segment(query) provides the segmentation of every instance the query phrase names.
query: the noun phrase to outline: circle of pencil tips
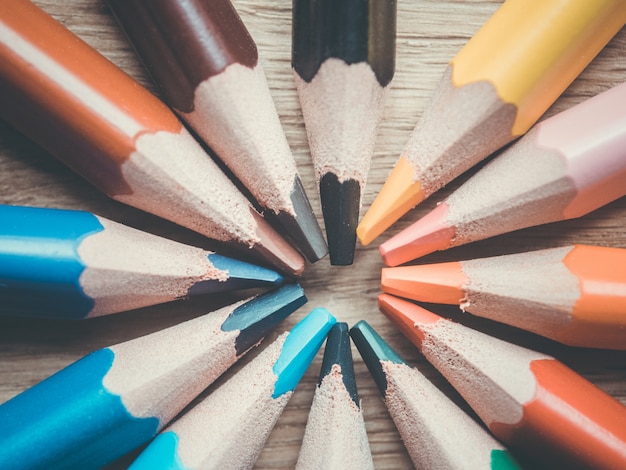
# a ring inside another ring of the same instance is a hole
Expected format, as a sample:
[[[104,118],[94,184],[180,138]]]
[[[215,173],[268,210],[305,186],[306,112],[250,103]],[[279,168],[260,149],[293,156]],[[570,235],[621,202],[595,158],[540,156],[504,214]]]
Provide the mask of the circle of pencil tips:
[[[379,308],[442,374],[462,396],[496,437],[515,452],[523,453],[553,468],[580,468],[613,469],[626,467],[626,407],[554,358],[495,338],[447,320],[412,303],[387,294],[380,294]]]
[[[166,329],[93,352],[0,406],[0,467],[7,470],[30,468],[70,468],[93,469],[100,468],[146,443],[201,392],[290,314],[307,301],[299,285],[286,285],[280,289],[240,302]]]
[[[336,320],[327,310],[316,308],[290,330],[281,335],[260,354],[232,377],[158,436],[142,453],[131,466],[131,470],[188,469],[222,469],[227,468],[248,469],[252,468],[266,440],[296,387]]]

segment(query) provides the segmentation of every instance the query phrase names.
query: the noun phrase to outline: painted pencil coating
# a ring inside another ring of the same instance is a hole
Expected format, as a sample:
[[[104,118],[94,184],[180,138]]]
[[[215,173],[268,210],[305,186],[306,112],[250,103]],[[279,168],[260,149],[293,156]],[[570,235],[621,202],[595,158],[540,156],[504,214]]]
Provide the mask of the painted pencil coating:
[[[383,269],[381,283],[384,292],[402,297],[425,302],[455,304],[472,314],[522,328],[572,346],[614,349],[626,349],[626,249],[577,245],[502,256],[457,262]]]
[[[184,415],[155,439],[129,468],[136,470],[144,469],[176,468],[195,469],[252,468],[266,440],[301,378],[335,321],[334,317],[323,309],[315,309],[289,332],[281,335],[258,356],[200,403]],[[283,373],[289,375],[289,385],[280,384]]]
[[[229,0],[198,1],[178,1],[108,0],[109,5],[148,69],[164,93],[166,101],[218,155],[248,189],[261,206],[273,212],[295,242],[313,263],[326,254],[326,247],[321,232],[304,191],[290,150],[276,112],[254,42]]]
[[[441,250],[523,228],[581,216],[626,194],[626,186],[622,184],[626,173],[626,84],[621,84],[581,103],[538,124],[526,135],[463,184],[433,211],[380,246],[381,253],[386,264],[395,266],[437,250]]]
[[[507,445],[552,465],[594,468],[620,468],[626,464],[626,407],[553,358],[500,340],[451,322],[407,301],[384,294],[379,297],[379,307],[420,350],[429,361],[445,376],[476,412],[494,434]]]
[[[165,105],[140,85],[44,12],[28,1],[8,0],[0,5],[0,116],[41,145],[112,198],[165,218],[219,241],[230,243],[245,253],[262,259],[290,275],[301,274],[305,261],[261,217]]]
[[[338,323],[329,331],[319,379],[309,414],[296,468],[301,469],[328,468],[357,469],[373,469],[374,467],[356,387],[347,323]]]
[[[394,73],[395,47],[396,1],[381,0],[352,0],[340,3],[328,1],[296,0],[293,4],[293,26],[292,65],[318,182],[329,247],[331,265],[347,265],[353,262],[359,211],[379,123],[381,119],[387,90]]]
[[[430,468],[517,469],[521,468],[507,450],[440,391],[416,368],[410,367],[378,334],[366,321],[360,321],[351,330],[351,335],[368,368],[378,385],[386,405],[399,431],[416,468]]]
[[[300,286],[285,286],[278,291],[235,304],[164,330],[94,352],[0,406],[0,466],[5,469],[38,468],[99,468],[148,441],[197,395],[256,343],[274,326],[306,301]]]
[[[507,0],[450,63],[428,107],[423,114],[392,173],[358,228],[359,239],[366,245],[414,206],[487,156],[526,132],[619,30],[626,21],[626,6],[623,0],[601,0],[593,3],[583,0]]]
[[[0,279],[4,288],[0,291],[0,314],[10,315],[81,319],[110,314],[197,295],[256,287],[275,287],[285,280],[274,271],[225,257],[130,228],[87,212],[55,209],[0,205],[0,219],[4,222],[0,231]]]

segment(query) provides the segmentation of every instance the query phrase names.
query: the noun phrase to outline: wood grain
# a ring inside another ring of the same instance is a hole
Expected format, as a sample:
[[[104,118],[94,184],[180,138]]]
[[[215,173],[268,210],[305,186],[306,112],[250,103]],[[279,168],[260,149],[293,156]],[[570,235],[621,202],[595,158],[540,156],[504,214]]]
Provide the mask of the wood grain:
[[[403,0],[398,5],[397,65],[376,147],[362,213],[372,201],[402,149],[448,61],[502,2],[487,0]],[[214,299],[193,299],[77,323],[0,318],[0,403],[6,400],[92,350],[158,330],[231,302],[237,297],[230,295]],[[138,228],[187,243],[208,247],[207,240],[175,225],[110,200],[5,123],[0,123],[0,203],[83,209]],[[326,259],[306,269],[302,282],[310,302],[286,322],[291,325],[314,307],[324,306],[350,325],[365,318],[404,356],[417,366],[461,406],[467,407],[446,382],[389,323],[376,309],[381,263],[376,243],[366,248],[359,246],[353,267],[331,267]],[[321,214],[305,132],[290,67],[291,1],[235,0],[235,5],[257,44],[280,117],[306,187],[321,222]],[[582,218],[516,232],[425,257],[423,262],[449,261],[578,243],[626,247],[626,197]],[[498,337],[553,355],[626,404],[626,353],[569,348],[518,330],[477,318],[463,316],[453,307],[432,306],[433,311]],[[102,1],[96,0],[39,0],[35,2],[140,82],[155,89]],[[321,362],[321,352],[306,374],[275,429],[257,463],[257,468],[292,468],[295,464]],[[358,352],[354,351],[357,380],[376,468],[412,468],[408,456]],[[626,33],[623,29],[547,113],[551,115],[626,80]],[[463,176],[404,217],[381,241],[423,215],[468,176]],[[128,458],[111,467],[123,468]]]

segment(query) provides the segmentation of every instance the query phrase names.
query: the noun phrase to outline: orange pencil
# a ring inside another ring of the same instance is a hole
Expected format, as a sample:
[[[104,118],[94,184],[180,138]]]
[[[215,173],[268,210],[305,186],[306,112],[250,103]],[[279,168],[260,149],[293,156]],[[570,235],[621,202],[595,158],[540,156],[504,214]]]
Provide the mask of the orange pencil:
[[[379,298],[379,307],[420,350],[425,357],[437,368],[465,399],[496,437],[513,450],[523,452],[549,464],[554,468],[576,468],[613,469],[626,467],[626,407],[552,357],[489,336],[445,319],[407,301],[383,293]]]
[[[357,234],[361,242],[367,245],[417,204],[492,153],[527,132],[531,127],[622,27],[626,21],[626,1],[620,0],[507,0],[451,61],[444,73],[440,83],[385,184],[357,228]]]
[[[457,262],[382,269],[381,284],[384,292],[418,301],[459,305],[463,311],[521,328],[569,345],[622,350],[626,350],[626,249],[581,245],[576,245],[530,252]]]
[[[304,259],[268,225],[186,130],[170,109],[139,84],[43,11],[27,0],[3,0],[0,4],[0,116],[41,145],[74,170],[114,199],[170,220],[216,240],[234,245],[242,251],[266,262],[291,275],[299,275],[304,268]]]

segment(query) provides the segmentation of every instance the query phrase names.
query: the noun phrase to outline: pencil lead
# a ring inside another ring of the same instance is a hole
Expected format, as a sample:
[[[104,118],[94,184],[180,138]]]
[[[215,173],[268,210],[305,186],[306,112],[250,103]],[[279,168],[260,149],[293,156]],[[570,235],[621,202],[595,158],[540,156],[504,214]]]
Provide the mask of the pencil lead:
[[[380,336],[366,321],[361,320],[350,329],[350,335],[366,365],[371,375],[378,387],[381,395],[385,396],[387,388],[387,377],[382,365],[382,361],[387,361],[398,364],[404,364],[406,363]]]
[[[463,288],[468,281],[467,277],[463,272],[461,262],[445,263],[387,268],[383,268],[381,274],[381,287],[383,292],[397,296],[430,303],[455,304],[461,303],[465,295]]]
[[[367,246],[407,212],[418,204],[425,198],[419,182],[414,182],[414,171],[412,166],[405,157],[399,159],[382,188],[357,228],[357,235],[361,243]]]
[[[276,217],[279,222],[286,230],[289,236],[304,255],[313,264],[328,254],[328,249],[321,230],[304,189],[300,178],[296,176],[290,198],[293,205],[294,211],[293,215],[283,211],[279,212]]]
[[[238,354],[241,354],[256,344],[279,324],[285,318],[308,301],[301,286],[297,284],[288,284],[276,290],[257,297],[236,308],[222,325],[222,331],[239,331],[235,346]]]
[[[273,371],[277,378],[274,389],[273,397],[276,398],[287,392],[293,391],[313,359],[332,326],[336,323],[336,318],[323,308],[316,308],[292,329],[286,339],[279,357],[273,367]]]
[[[386,294],[380,294],[378,297],[378,304],[380,311],[393,321],[400,330],[420,348],[424,338],[424,334],[419,327],[424,324],[431,324],[439,321],[441,317],[419,306],[405,300]]]
[[[396,266],[436,251],[449,248],[456,232],[454,227],[449,227],[444,223],[448,210],[447,204],[443,202],[420,220],[391,238],[379,246],[379,251],[385,264],[389,266]]]
[[[323,358],[318,384],[321,385],[324,378],[332,373],[333,366],[338,365],[341,371],[341,379],[347,391],[356,407],[360,408],[353,365],[353,361],[347,323],[341,322],[335,324],[331,329],[328,335]]]
[[[356,179],[340,181],[335,173],[326,173],[320,178],[319,186],[322,209],[328,241],[330,260],[331,265],[344,266],[353,264],[356,242],[356,229],[360,206],[361,185]]]

